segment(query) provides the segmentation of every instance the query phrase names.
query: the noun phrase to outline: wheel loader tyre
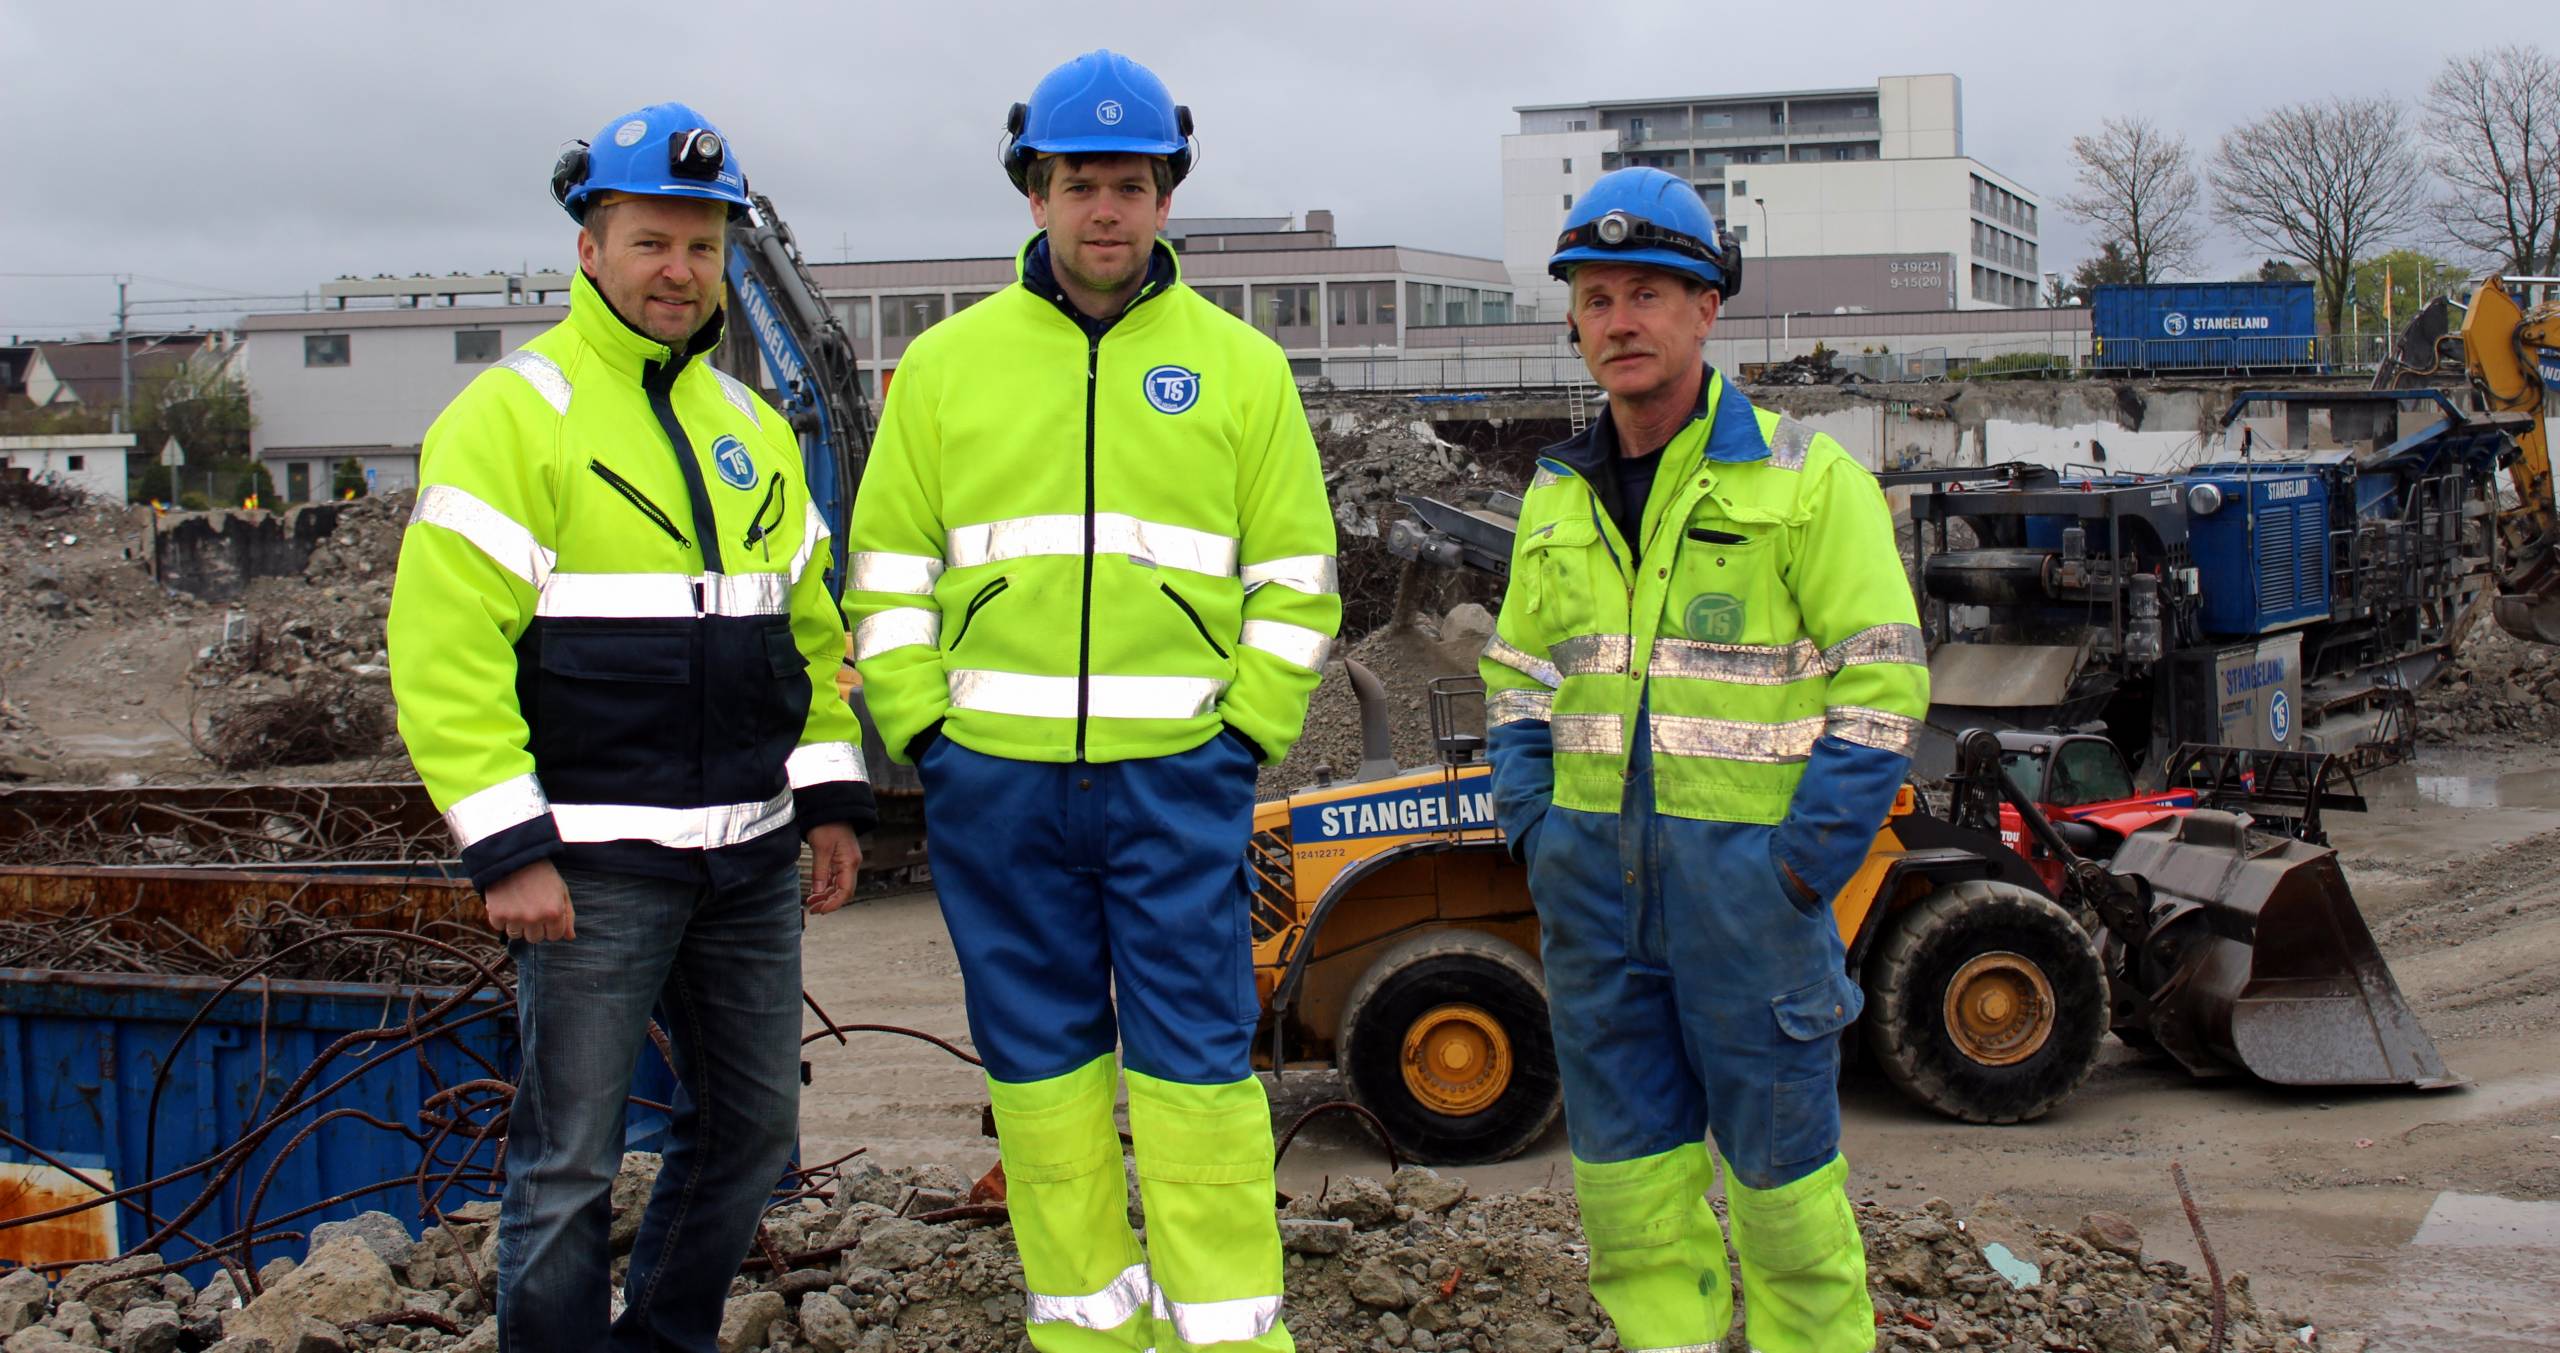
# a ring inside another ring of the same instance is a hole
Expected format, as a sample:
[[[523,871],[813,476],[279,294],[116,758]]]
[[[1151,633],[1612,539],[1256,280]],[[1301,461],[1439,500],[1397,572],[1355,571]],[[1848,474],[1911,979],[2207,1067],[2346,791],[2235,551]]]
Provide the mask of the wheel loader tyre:
[[[1977,1124],[2035,1120],[2071,1094],[2089,1074],[2109,1022],[2106,975],[2094,938],[2053,901],[2016,885],[1972,879],[1931,894],[1892,919],[1868,966],[1862,1032],[1885,1074],[1911,1099],[1952,1117]]]
[[[1380,1117],[1401,1154],[1428,1164],[1482,1164],[1513,1157],[1543,1135],[1561,1112],[1561,1095],[1546,1001],[1538,966],[1516,946],[1490,935],[1462,930],[1436,930],[1400,942],[1372,963],[1347,996],[1337,1059],[1352,1099]]]

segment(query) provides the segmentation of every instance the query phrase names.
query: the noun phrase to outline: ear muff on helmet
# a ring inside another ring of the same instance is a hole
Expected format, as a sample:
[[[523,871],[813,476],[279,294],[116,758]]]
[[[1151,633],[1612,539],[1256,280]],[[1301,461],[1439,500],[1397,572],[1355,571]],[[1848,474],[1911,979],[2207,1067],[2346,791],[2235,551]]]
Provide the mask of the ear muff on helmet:
[[[569,207],[569,197],[587,178],[591,160],[588,141],[574,141],[563,150],[555,163],[550,182],[555,201],[583,224],[583,209]]]

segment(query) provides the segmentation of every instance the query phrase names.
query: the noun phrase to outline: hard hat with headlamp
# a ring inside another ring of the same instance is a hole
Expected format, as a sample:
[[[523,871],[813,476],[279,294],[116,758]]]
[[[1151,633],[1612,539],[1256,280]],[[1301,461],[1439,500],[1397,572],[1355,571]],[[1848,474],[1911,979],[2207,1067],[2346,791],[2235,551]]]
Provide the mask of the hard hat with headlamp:
[[[1549,264],[1550,275],[1568,282],[1573,269],[1585,263],[1611,263],[1661,268],[1695,278],[1728,298],[1739,293],[1742,269],[1740,247],[1719,228],[1708,206],[1686,181],[1656,168],[1631,167],[1609,172],[1574,203]]]

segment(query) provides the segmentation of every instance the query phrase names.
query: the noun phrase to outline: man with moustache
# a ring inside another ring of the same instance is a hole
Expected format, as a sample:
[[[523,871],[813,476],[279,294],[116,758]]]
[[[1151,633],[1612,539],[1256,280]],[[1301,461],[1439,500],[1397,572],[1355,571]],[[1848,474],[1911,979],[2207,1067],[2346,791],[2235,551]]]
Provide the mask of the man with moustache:
[[[703,359],[720,337],[726,226],[748,203],[742,170],[716,127],[673,102],[628,113],[561,157],[553,194],[581,227],[569,317],[475,378],[426,434],[416,510],[402,547],[389,623],[392,678],[402,735],[516,964],[522,1068],[509,1118],[498,1246],[498,1342],[512,1351],[713,1349],[729,1286],[796,1141],[803,909],[797,862],[804,837],[817,858],[807,911],[831,912],[849,898],[873,808],[854,719],[833,681],[846,645],[841,613],[826,590],[829,533],[805,489],[795,433],[773,407]],[[669,1150],[631,1253],[623,1312],[609,1324],[609,1190],[621,1160],[626,1094],[654,1009],[670,1039],[680,1095]]]
[[[1189,113],[1136,61],[1100,50],[1056,68],[1010,114],[1002,161],[1040,229],[1019,254],[1019,282],[926,331],[903,355],[856,504],[848,603],[866,699],[888,746],[922,771],[930,862],[964,978],[973,1041],[984,1059],[1025,1283],[1029,1340],[1041,1350],[1286,1349],[1268,1102],[1248,1058],[1257,1016],[1244,867],[1258,765],[1280,761],[1296,738],[1338,624],[1333,527],[1313,441],[1279,347],[1182,284],[1176,255],[1156,237],[1192,157]],[[1125,1060],[1129,1121],[1148,1232],[1143,1252],[1130,1226],[1115,1103],[1115,1044]]]
[[[1702,358],[1702,346],[1738,277],[1739,259],[1690,185],[1657,169],[1627,168],[1603,176],[1569,213],[1550,266],[1571,288],[1570,330],[1609,408],[1584,434],[1547,450],[1527,491],[1498,629],[1483,657],[1496,811],[1536,902],[1592,1287],[1630,1351],[1722,1348],[1734,1316],[1723,1238],[1706,1196],[1721,1159],[1752,1348],[1763,1353],[1832,1353],[1873,1347],[1863,1252],[1844,1186],[1836,1086],[1840,1033],[1861,1011],[1828,903],[1859,866],[1900,785],[1927,698],[1925,655],[1887,504],[1876,481],[1828,436],[1753,405]]]

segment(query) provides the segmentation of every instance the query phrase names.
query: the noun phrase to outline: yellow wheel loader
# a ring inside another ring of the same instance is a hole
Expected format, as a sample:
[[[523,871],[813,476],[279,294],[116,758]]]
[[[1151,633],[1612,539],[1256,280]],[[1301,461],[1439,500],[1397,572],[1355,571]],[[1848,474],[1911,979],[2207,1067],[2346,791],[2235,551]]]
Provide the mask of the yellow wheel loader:
[[[2280,1084],[2437,1086],[2454,1083],[2391,979],[2326,847],[2250,830],[2250,818],[2196,805],[2209,801],[2313,826],[2326,791],[2313,782],[2284,802],[2280,776],[2211,748],[2182,751],[2182,763],[2218,777],[2204,790],[2161,795],[2150,814],[2051,821],[2035,798],[2054,749],[2027,737],[1966,734],[1949,805],[1937,812],[1906,787],[1860,869],[1832,904],[1851,968],[1869,995],[1858,1035],[1885,1073],[1914,1101],[1965,1122],[2017,1122],[2044,1115],[2082,1083],[2110,1029],[2205,1076],[2246,1072]],[[1551,1028],[1541,978],[1536,910],[1494,818],[1484,742],[1455,716],[1481,689],[1465,677],[1434,682],[1430,707],[1440,764],[1400,770],[1386,754],[1385,695],[1373,676],[1350,662],[1368,748],[1356,773],[1261,803],[1249,852],[1254,960],[1264,1014],[1256,1058],[1267,1070],[1337,1066],[1352,1098],[1380,1116],[1402,1152],[1427,1162],[1478,1163],[1513,1156],[1545,1133],[1561,1108]],[[2252,946],[2261,929],[2287,941]]]

